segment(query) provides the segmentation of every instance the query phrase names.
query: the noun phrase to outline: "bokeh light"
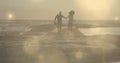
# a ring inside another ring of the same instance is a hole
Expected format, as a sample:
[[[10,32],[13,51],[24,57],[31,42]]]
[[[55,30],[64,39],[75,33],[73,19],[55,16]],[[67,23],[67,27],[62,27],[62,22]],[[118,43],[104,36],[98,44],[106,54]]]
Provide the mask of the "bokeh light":
[[[115,19],[116,21],[120,19],[120,18],[116,16]]]
[[[30,55],[34,55],[38,53],[39,53],[40,48],[40,44],[39,40],[40,42],[39,37],[35,36],[31,36],[33,37],[26,39],[24,43],[22,44],[24,45],[23,48],[26,53]]]
[[[81,51],[77,51],[75,54],[76,59],[82,59],[83,57],[83,53]]]
[[[8,12],[6,15],[6,19],[11,20],[15,19],[15,14],[12,12]]]

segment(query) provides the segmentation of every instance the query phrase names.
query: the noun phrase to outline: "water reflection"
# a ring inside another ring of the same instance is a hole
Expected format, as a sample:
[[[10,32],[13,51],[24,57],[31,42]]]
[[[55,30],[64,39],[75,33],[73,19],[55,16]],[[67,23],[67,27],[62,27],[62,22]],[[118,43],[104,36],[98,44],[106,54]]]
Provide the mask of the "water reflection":
[[[79,28],[79,31],[83,33],[83,34],[87,36],[100,35],[120,35],[120,27],[98,27],[96,28]]]

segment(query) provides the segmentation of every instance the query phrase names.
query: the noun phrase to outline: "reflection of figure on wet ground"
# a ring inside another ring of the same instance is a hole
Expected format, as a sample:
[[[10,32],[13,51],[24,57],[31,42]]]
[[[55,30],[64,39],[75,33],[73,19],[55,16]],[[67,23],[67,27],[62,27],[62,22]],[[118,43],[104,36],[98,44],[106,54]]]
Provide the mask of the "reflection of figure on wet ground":
[[[62,14],[60,11],[58,15],[56,15],[55,20],[56,21],[58,21],[54,23],[57,24],[58,33],[59,32],[61,32],[62,20],[62,18],[65,18]]]
[[[68,25],[68,30],[72,32],[72,29],[74,17],[75,12],[74,11],[70,11],[69,13],[68,20],[69,18]]]

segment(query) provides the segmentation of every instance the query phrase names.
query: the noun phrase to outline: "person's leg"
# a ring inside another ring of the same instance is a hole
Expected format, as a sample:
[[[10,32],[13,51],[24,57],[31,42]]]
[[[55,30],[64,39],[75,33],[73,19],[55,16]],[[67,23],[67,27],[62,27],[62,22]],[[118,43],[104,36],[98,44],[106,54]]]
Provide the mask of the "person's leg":
[[[59,22],[58,20],[57,27],[58,33],[59,31],[59,26],[60,28]]]
[[[62,22],[60,20],[58,23],[58,32],[61,32],[61,26]]]
[[[70,23],[68,23],[68,31],[70,31]]]
[[[72,23],[70,23],[70,30],[72,33]]]
[[[72,31],[72,23],[70,21],[68,24],[68,29],[71,33]]]
[[[61,33],[62,22],[61,20],[60,23],[60,31]]]

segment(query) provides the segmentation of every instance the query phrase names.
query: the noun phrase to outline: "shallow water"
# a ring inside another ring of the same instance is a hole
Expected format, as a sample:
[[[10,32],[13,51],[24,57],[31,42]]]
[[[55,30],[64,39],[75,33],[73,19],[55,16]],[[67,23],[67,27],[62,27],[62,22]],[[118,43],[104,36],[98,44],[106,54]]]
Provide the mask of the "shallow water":
[[[54,21],[47,22],[49,21],[44,22],[46,21],[15,21],[9,22],[5,21],[0,23],[0,33],[1,31],[0,40],[0,63],[113,63],[117,62],[119,63],[120,59],[120,42],[118,34],[119,36],[120,34],[120,24],[112,21],[108,22],[101,21],[103,22],[92,22],[88,21],[84,22],[80,22],[78,21],[74,22],[74,30],[73,34],[69,35],[67,31],[68,29],[67,24],[68,26],[67,21],[65,24],[63,21],[64,26],[62,26],[62,35],[57,33],[55,30],[55,32],[53,31],[55,28],[53,22]],[[109,36],[111,35],[116,35],[114,36]],[[93,36],[96,35],[98,36]]]
[[[83,34],[87,36],[100,35],[120,35],[120,27],[97,27],[95,28],[79,28],[79,31],[83,33]]]

